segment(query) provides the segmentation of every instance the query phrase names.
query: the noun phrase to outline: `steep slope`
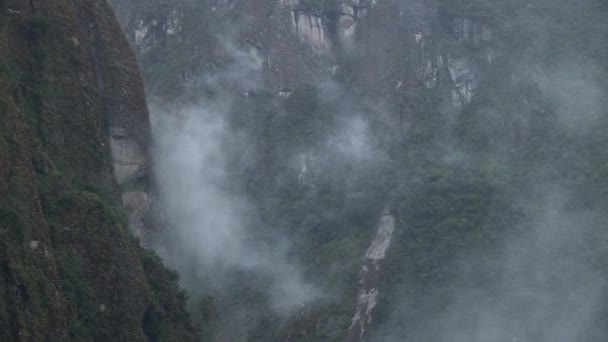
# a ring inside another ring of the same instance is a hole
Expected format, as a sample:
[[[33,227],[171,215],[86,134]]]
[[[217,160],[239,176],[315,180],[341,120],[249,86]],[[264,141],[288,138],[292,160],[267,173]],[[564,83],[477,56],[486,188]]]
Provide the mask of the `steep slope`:
[[[228,226],[225,219],[207,229],[203,218],[215,215],[213,199],[205,197],[199,206],[170,195],[160,199],[172,228],[158,245],[186,277],[191,288],[216,297],[220,317],[214,341],[562,341],[601,341],[606,338],[607,307],[602,304],[608,277],[602,265],[606,257],[606,175],[607,83],[606,4],[600,1],[442,0],[263,1],[112,0],[113,5],[142,65],[146,89],[156,103],[152,116],[160,122],[186,122],[208,126],[220,121],[221,130],[196,130],[209,138],[167,149],[185,159],[202,160],[191,169],[164,167],[158,182],[172,188],[171,177],[187,178],[195,192],[227,192],[249,203],[246,214],[231,210],[230,216],[243,216],[250,245],[265,241],[264,248],[288,245],[286,256],[325,296],[301,303],[287,312],[272,310],[273,282],[248,269],[229,272],[217,259],[233,257],[230,247],[211,256],[192,252],[182,240],[166,238],[181,232],[201,245]],[[208,286],[207,274],[230,273],[217,287]],[[155,133],[160,145],[172,144],[163,125]],[[196,217],[198,225],[189,227],[171,211]],[[199,181],[201,171],[222,174],[211,181]],[[236,313],[243,313],[245,324],[232,325]],[[198,145],[220,145],[210,154]],[[164,162],[167,151],[163,145],[157,155]]]
[[[8,1],[0,1],[0,341],[125,341],[196,340],[196,331],[184,309],[184,296],[176,282],[176,275],[166,269],[154,254],[141,248],[128,231],[128,218],[122,206],[121,197],[137,191],[146,192],[145,166],[149,134],[148,114],[140,76],[130,48],[105,1]],[[126,188],[130,180],[137,180],[136,185]]]

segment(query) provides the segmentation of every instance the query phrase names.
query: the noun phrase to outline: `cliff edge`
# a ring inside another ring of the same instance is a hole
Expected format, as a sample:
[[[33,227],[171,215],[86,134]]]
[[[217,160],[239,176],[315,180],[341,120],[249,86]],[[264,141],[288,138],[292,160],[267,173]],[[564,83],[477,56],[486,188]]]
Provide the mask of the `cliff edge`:
[[[185,295],[178,287],[176,274],[164,268],[159,258],[141,247],[128,230],[129,219],[141,219],[147,207],[149,121],[141,77],[131,50],[106,2],[97,0],[0,0],[0,341],[196,341],[197,333],[185,310]],[[130,216],[125,213],[123,203],[130,209]]]

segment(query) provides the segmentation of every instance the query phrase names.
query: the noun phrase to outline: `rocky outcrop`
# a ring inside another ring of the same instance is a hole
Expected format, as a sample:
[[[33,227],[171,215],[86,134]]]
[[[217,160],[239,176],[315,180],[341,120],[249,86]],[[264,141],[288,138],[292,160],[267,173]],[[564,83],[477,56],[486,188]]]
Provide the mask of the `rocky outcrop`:
[[[365,255],[364,263],[359,273],[358,290],[355,311],[348,333],[347,342],[361,342],[365,341],[367,326],[372,323],[373,317],[373,311],[378,303],[378,297],[380,292],[381,280],[381,269],[382,263],[390,246],[395,227],[395,217],[386,210],[379,222],[377,234],[368,249]]]
[[[88,45],[99,93],[100,110],[108,126],[113,173],[124,199],[130,199],[136,194],[140,200],[123,203],[129,208],[131,227],[137,230],[140,235],[148,206],[147,196],[148,176],[148,147],[150,139],[150,127],[147,106],[141,77],[132,51],[120,28],[113,23],[113,15],[104,3],[105,9],[102,17],[98,14],[100,6],[78,1],[70,3],[71,10],[78,14],[76,17],[79,40]]]
[[[358,22],[366,16],[376,3],[376,1],[360,1],[356,0],[336,3],[333,7],[322,7],[318,8],[306,6],[300,1],[281,1],[282,5],[290,9],[292,18],[292,26],[295,32],[302,42],[318,54],[324,54],[337,53],[336,48],[345,49],[351,51],[355,48],[354,42],[356,29]]]
[[[291,11],[293,29],[302,41],[304,43],[309,45],[316,53],[330,53],[332,46],[327,30],[324,17],[321,15],[312,13],[308,11],[303,11],[295,9]]]
[[[449,56],[447,66],[451,78],[454,84],[455,88],[453,91],[453,102],[455,106],[459,108],[466,104],[470,104],[478,88],[478,78],[472,70],[471,62],[465,57],[455,57]]]
[[[174,277],[153,254],[142,249],[129,232],[120,199],[139,211],[147,206],[147,149],[149,137],[148,113],[141,78],[134,57],[109,6],[103,1],[73,1],[69,0],[25,1],[8,0],[0,2],[0,81],[0,233],[0,341],[83,340],[196,340],[196,330],[186,316],[184,302]]]

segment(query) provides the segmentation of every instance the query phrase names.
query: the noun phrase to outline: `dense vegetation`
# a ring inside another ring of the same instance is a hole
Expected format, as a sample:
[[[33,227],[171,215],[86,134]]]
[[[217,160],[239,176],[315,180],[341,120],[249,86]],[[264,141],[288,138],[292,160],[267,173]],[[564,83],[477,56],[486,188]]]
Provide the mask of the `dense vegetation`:
[[[545,322],[525,322],[526,314],[541,306],[558,311],[564,308],[543,302],[542,292],[567,304],[584,302],[567,291],[592,278],[599,287],[605,287],[606,233],[602,231],[606,219],[607,125],[608,59],[606,4],[599,1],[448,0],[424,3],[432,15],[414,20],[399,12],[399,2],[379,4],[359,24],[355,51],[337,48],[327,62],[318,58],[292,57],[289,71],[265,71],[258,89],[251,90],[224,75],[239,64],[218,37],[250,19],[247,6],[240,3],[216,15],[203,5],[185,7],[181,35],[163,36],[139,50],[149,93],[161,97],[164,103],[211,103],[229,98],[232,105],[225,115],[232,132],[243,132],[251,138],[256,160],[243,166],[244,154],[237,151],[228,156],[228,189],[248,199],[257,215],[250,223],[253,237],[262,240],[278,232],[291,243],[288,257],[302,267],[304,275],[330,294],[331,301],[307,305],[296,317],[283,318],[268,308],[263,275],[240,274],[221,292],[205,293],[193,311],[207,324],[220,324],[213,320],[253,306],[257,309],[249,320],[249,341],[279,340],[286,336],[298,341],[343,341],[352,316],[361,259],[375,232],[376,221],[386,206],[396,215],[398,224],[384,268],[381,296],[370,332],[378,341],[428,341],[459,340],[475,335],[480,314],[493,314],[502,318],[511,331],[498,330],[488,340],[551,341],[549,330],[561,331]],[[342,133],[355,112],[369,128],[368,142],[373,158],[352,160],[326,147],[328,140]],[[451,60],[466,60],[479,85],[471,103],[450,104],[454,82],[446,65]],[[271,46],[276,32],[298,41],[287,29],[273,31],[265,20],[257,34],[234,33],[235,45],[246,50],[252,40],[264,50]],[[601,341],[606,335],[606,308],[602,305],[592,323],[574,340]],[[301,1],[299,9],[332,21],[337,3],[332,1]],[[317,156],[303,182],[289,163],[308,152]],[[436,86],[428,87],[418,77],[427,62],[439,69]],[[574,241],[574,245],[545,245],[543,232],[550,227],[548,234]],[[219,315],[209,315],[209,295],[217,299]],[[467,37],[487,29],[492,38],[480,41]],[[327,66],[340,66],[329,77],[318,70]],[[412,37],[423,31],[424,52]],[[289,90],[287,99],[275,100],[276,90]],[[525,262],[506,260],[512,254],[526,255]],[[219,83],[197,82],[196,75],[202,75]],[[161,18],[164,12],[150,7],[151,17]],[[534,295],[510,296],[523,288]],[[273,12],[264,6],[259,17]],[[585,267],[569,267],[571,260]],[[192,19],[204,17],[207,24]]]
[[[25,6],[11,3],[12,9],[7,12],[7,1],[1,1],[0,14],[0,341],[101,341],[110,340],[185,341],[197,339],[197,332],[185,310],[185,296],[178,286],[177,276],[165,268],[160,259],[151,252],[144,250],[129,232],[127,220],[112,173],[106,115],[100,103],[101,90],[91,77],[96,72],[103,72],[100,66],[103,62],[113,63],[106,50],[97,55],[110,60],[99,60],[95,71],[90,63],[92,51],[80,48],[89,42],[78,40],[75,20],[64,1],[53,1]],[[88,1],[79,3],[79,10],[95,19],[102,31],[119,31],[107,6],[99,6],[91,13]],[[120,44],[122,37],[114,37],[117,50]]]

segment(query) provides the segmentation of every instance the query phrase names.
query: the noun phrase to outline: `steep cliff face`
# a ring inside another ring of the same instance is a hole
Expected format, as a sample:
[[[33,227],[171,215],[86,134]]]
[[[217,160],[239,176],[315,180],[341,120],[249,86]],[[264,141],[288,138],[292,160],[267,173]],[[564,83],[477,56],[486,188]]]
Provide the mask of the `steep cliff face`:
[[[0,340],[8,341],[196,340],[196,331],[184,310],[184,297],[176,283],[175,275],[166,269],[155,255],[141,248],[128,229],[128,219],[121,202],[121,195],[129,207],[143,211],[147,203],[147,149],[149,137],[148,113],[139,72],[129,46],[106,1],[9,1],[0,1],[0,320]],[[138,203],[131,200],[136,194],[143,198]]]
[[[193,276],[188,286],[218,298],[220,320],[213,341],[470,341],[507,340],[536,341],[601,340],[607,333],[597,322],[605,320],[606,307],[590,307],[586,298],[568,295],[568,289],[605,295],[602,291],[574,285],[574,279],[591,279],[602,288],[607,282],[599,260],[605,258],[605,237],[600,228],[608,204],[599,189],[605,185],[605,145],[607,83],[606,43],[597,37],[608,31],[605,22],[606,4],[593,0],[577,3],[564,0],[525,1],[437,0],[316,1],[312,0],[158,1],[112,0],[113,5],[142,66],[147,92],[156,102],[153,117],[183,120],[183,113],[175,108],[187,104],[200,110],[201,125],[208,125],[209,112],[216,112],[228,134],[210,134],[224,149],[221,178],[195,184],[200,192],[227,188],[250,203],[247,232],[250,243],[288,241],[288,256],[327,297],[303,303],[287,313],[273,311],[268,304],[275,293],[256,283],[269,284],[239,269],[230,286],[208,287],[205,278]],[[185,274],[213,274],[200,265],[210,259],[193,254],[194,263],[175,262]],[[211,206],[184,201],[185,213],[198,218],[215,215]],[[565,305],[587,313],[584,323],[548,313]],[[598,243],[567,238],[554,240],[550,236],[569,236],[567,227]],[[192,159],[206,151],[189,147]],[[173,198],[167,198],[166,213],[170,217]],[[197,164],[192,175],[209,169]],[[246,318],[239,322],[232,313],[242,313]],[[178,231],[182,221],[174,220],[171,225]],[[550,322],[563,322],[569,332]],[[520,245],[536,251],[520,253]],[[164,138],[165,126],[155,133]],[[162,249],[178,248],[161,242]]]

